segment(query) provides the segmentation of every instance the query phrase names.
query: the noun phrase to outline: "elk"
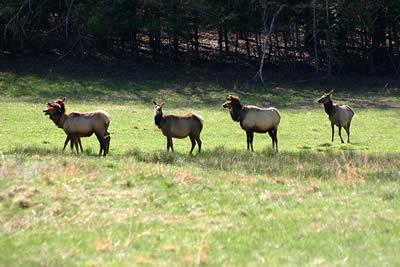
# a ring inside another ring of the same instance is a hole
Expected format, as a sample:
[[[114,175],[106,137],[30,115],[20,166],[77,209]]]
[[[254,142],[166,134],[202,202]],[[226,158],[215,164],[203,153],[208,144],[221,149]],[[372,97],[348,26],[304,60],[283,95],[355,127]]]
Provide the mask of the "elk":
[[[67,135],[66,145],[69,139],[71,142],[71,148],[74,141],[78,153],[77,143],[80,141],[80,137],[86,137],[91,136],[94,132],[101,146],[100,147],[99,157],[102,153],[105,157],[109,150],[110,135],[107,131],[110,123],[110,117],[108,113],[104,111],[86,112],[66,112],[64,103],[65,99],[58,99],[51,103],[47,103],[47,108],[43,111],[45,115],[49,115],[50,119],[60,128],[62,128]]]
[[[240,102],[239,97],[230,95],[231,96],[226,97],[226,102],[222,106],[225,108],[229,108],[230,113],[233,121],[239,122],[242,129],[246,131],[247,139],[247,149],[249,150],[251,146],[251,151],[254,152],[253,146],[253,142],[254,132],[259,133],[264,133],[268,132],[272,140],[272,148],[278,152],[278,141],[277,134],[278,128],[280,121],[280,113],[277,109],[273,107],[267,108],[261,108],[254,106],[247,105],[243,106]]]
[[[185,138],[189,135],[191,142],[192,146],[190,152],[191,155],[197,142],[200,155],[201,149],[201,145],[200,134],[202,130],[204,121],[202,117],[194,113],[190,113],[185,115],[163,115],[162,109],[163,103],[159,104],[153,101],[154,107],[154,122],[157,127],[161,129],[163,135],[167,137],[167,153],[170,147],[173,153],[174,151],[172,138]]]
[[[354,111],[350,107],[346,105],[339,106],[332,101],[332,96],[334,89],[333,89],[328,93],[324,93],[316,102],[323,104],[326,112],[329,116],[329,119],[331,123],[332,133],[332,143],[334,140],[334,125],[337,125],[339,129],[339,136],[343,144],[344,142],[341,135],[341,129],[342,127],[346,130],[347,134],[347,142],[350,143],[350,127],[352,119],[354,115]]]
[[[69,141],[71,141],[70,146],[72,152],[73,150],[73,146],[75,143],[76,152],[79,153],[78,147],[78,143],[79,145],[82,153],[83,151],[83,150],[80,138],[78,137],[74,137],[70,135],[68,135],[64,143],[63,151],[65,151],[65,149]],[[59,104],[63,110],[65,110],[65,106],[64,102],[65,98],[63,100],[59,99],[55,100],[55,103]]]

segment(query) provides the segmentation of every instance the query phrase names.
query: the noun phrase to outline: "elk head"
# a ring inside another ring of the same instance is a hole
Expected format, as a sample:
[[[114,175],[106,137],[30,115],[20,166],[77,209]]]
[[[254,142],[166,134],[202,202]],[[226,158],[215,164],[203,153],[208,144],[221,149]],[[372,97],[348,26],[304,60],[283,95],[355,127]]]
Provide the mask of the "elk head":
[[[334,89],[333,89],[328,93],[324,93],[317,101],[317,102],[322,104],[326,104],[332,101],[332,95],[334,91]]]

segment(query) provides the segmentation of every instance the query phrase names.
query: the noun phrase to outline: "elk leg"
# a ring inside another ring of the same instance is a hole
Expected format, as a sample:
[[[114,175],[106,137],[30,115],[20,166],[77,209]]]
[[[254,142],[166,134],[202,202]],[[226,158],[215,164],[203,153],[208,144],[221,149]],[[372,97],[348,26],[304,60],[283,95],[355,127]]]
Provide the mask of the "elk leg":
[[[274,149],[276,150],[274,151],[279,152],[278,149],[278,129],[275,129],[271,130],[271,131],[270,135],[272,139],[272,149],[276,148]],[[272,136],[271,134],[272,132]]]
[[[190,137],[191,142],[192,146],[189,154],[192,154],[192,152],[196,144],[196,143],[195,139],[193,135],[188,136]]]
[[[171,151],[174,152],[173,146],[172,137],[169,137],[168,135],[167,140],[167,152],[169,152],[169,148],[171,148]]]
[[[339,136],[341,140],[342,143],[344,143],[344,142],[341,135],[341,128],[343,127],[339,126]]]
[[[195,137],[196,140],[198,145],[199,151],[199,155],[201,153],[201,149],[202,141],[200,140],[200,136]]]
[[[334,124],[331,124],[332,132],[332,144],[334,141]]]
[[[251,151],[254,152],[253,145],[254,132],[252,131],[246,131],[247,137],[247,147],[249,151],[249,146],[251,147]]]
[[[79,139],[79,137],[75,137],[74,140],[75,148],[78,155],[79,153],[78,145]]]
[[[70,140],[70,136],[68,134],[64,144],[63,150],[64,152],[67,145]]]
[[[79,138],[77,138],[82,154],[83,152],[83,147],[82,149],[81,139]]]
[[[105,153],[104,142],[104,134],[103,136],[100,134],[96,133],[96,136],[100,144],[100,145],[99,158],[104,150]]]
[[[246,131],[247,145],[247,150],[251,149],[250,148],[250,131]]]
[[[109,150],[110,140],[111,138],[109,133],[107,132],[105,137],[104,138],[105,154],[108,154]]]
[[[74,136],[70,136],[70,147],[72,152],[73,152],[74,146],[74,138],[75,140]]]
[[[348,136],[347,140],[347,143],[350,143],[350,121],[347,126],[348,127],[344,127],[347,133],[347,138]]]
[[[253,153],[254,151],[253,146],[254,132],[251,132],[250,137],[251,149]]]
[[[247,149],[248,151],[250,147],[248,146],[250,145],[249,142],[250,144],[249,139],[249,133],[250,132],[246,131],[246,137],[247,145]]]
[[[274,151],[275,147],[275,143],[274,130],[272,129],[268,131],[268,133],[270,136],[272,140],[272,148]]]

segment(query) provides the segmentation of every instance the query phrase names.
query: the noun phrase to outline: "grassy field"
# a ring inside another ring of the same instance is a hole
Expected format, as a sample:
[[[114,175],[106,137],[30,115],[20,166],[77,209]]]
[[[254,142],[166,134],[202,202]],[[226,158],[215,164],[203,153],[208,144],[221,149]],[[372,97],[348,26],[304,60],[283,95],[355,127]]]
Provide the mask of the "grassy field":
[[[333,145],[330,141],[330,125],[323,108],[314,102],[328,86],[328,82],[315,82],[301,87],[272,82],[265,85],[254,85],[236,80],[220,79],[199,70],[190,73],[167,71],[154,73],[146,71],[128,73],[112,72],[36,72],[8,70],[0,73],[0,265],[72,265],[209,265],[309,265],[400,266],[400,131],[399,88],[384,89],[344,80],[334,83],[336,102],[350,104],[356,112],[352,126],[351,144],[340,144],[337,134]],[[76,155],[67,150],[63,154],[62,147],[66,136],[42,112],[48,101],[67,96],[66,105],[68,110],[90,111],[104,108],[111,116],[111,146],[108,158],[97,158],[99,146],[95,137],[83,138],[84,155]],[[246,134],[221,106],[227,94],[239,94],[243,103],[278,107],[282,116],[278,134],[280,153],[272,153],[270,136],[256,134],[254,140],[255,153],[246,152]],[[181,114],[193,111],[203,116],[205,122],[202,134],[203,150],[201,155],[189,156],[190,143],[188,139],[174,140],[175,153],[166,153],[166,139],[154,124],[152,99],[166,101],[164,112]]]

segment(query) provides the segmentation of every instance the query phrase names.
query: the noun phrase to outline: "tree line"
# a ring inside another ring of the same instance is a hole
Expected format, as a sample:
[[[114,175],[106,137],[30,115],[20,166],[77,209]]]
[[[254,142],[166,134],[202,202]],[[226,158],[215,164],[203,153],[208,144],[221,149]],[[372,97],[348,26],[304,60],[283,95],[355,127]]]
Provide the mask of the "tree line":
[[[253,65],[264,64],[281,65],[293,69],[306,65],[316,72],[325,72],[329,74],[353,71],[368,73],[393,73],[400,74],[400,1],[396,0],[246,0],[63,0],[0,0],[0,10],[1,50],[13,53],[56,54],[61,58],[67,56],[133,58],[145,57],[155,61],[171,62],[222,61]]]

